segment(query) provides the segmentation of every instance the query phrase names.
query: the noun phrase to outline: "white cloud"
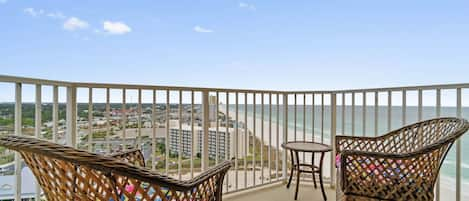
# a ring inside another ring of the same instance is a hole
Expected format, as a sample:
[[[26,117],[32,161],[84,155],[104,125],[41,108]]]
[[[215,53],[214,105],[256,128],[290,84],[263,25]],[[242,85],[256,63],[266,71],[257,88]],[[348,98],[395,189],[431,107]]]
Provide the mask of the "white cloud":
[[[192,29],[196,32],[203,33],[209,33],[214,32],[213,30],[205,28],[198,26],[196,26]]]
[[[103,24],[103,28],[107,33],[112,34],[120,35],[128,33],[132,31],[132,30],[129,26],[122,22],[118,22],[106,21]]]
[[[59,12],[49,12],[51,13],[47,13],[47,16],[54,19],[65,19],[66,17],[63,13]]]
[[[23,11],[27,14],[28,14],[34,17],[37,17],[44,14],[44,10],[40,9],[39,10],[32,8],[25,8]]]
[[[254,4],[244,3],[246,2],[240,2],[239,5],[240,8],[252,10],[256,10],[256,8]]]
[[[67,19],[63,25],[64,30],[73,31],[81,29],[85,29],[89,27],[89,24],[85,21],[79,19],[75,17],[70,17],[68,20]]]

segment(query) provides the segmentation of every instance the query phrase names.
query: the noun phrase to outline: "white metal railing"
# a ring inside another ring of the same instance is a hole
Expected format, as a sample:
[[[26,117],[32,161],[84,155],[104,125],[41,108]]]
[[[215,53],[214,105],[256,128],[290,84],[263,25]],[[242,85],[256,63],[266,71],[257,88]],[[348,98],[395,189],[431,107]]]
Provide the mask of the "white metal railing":
[[[207,168],[230,158],[236,158],[234,166],[227,175],[225,183],[225,192],[229,193],[282,181],[287,177],[287,153],[280,148],[281,143],[290,140],[309,140],[333,145],[336,134],[375,136],[385,133],[402,125],[427,118],[448,115],[463,117],[462,97],[469,84],[457,84],[323,91],[292,91],[230,89],[95,83],[67,82],[0,75],[0,83],[15,86],[15,108],[14,134],[23,135],[22,112],[22,85],[35,85],[35,124],[34,137],[42,138],[43,119],[41,115],[43,88],[48,87],[52,89],[52,137],[48,140],[91,151],[111,152],[131,146],[143,149],[149,163],[148,167],[179,179],[190,179]],[[462,142],[458,140],[455,147],[455,193],[456,201],[466,199],[462,194]],[[15,154],[15,200],[21,200],[21,158]],[[325,180],[333,186],[335,179],[335,149],[330,155]],[[441,92],[454,93],[455,114],[449,114],[442,102],[447,103],[453,101],[452,97]],[[66,104],[65,127],[59,127],[59,106]],[[66,89],[66,99],[61,104],[59,100],[59,89]],[[39,187],[37,187],[35,199],[41,197]],[[440,197],[440,186],[438,181],[437,194],[437,201]],[[425,103],[431,99],[435,101],[433,105]],[[136,94],[137,101],[128,98]],[[100,113],[102,117],[97,118],[94,113]],[[309,160],[307,156],[302,154],[303,160]],[[78,115],[86,110],[86,116]],[[433,114],[427,114],[428,110],[432,110]],[[94,108],[100,105],[105,108]],[[104,121],[103,125],[96,125]]]

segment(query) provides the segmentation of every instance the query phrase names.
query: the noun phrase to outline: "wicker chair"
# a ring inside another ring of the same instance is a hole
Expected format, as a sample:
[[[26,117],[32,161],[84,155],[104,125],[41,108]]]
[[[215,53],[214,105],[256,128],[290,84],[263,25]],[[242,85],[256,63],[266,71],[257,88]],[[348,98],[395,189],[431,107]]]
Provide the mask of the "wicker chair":
[[[434,200],[434,188],[440,168],[446,155],[455,141],[469,129],[469,124],[465,119],[451,118],[440,118],[424,121],[401,128],[379,137],[358,137],[336,136],[336,149],[338,153],[338,182],[339,186],[337,200],[407,200]]]
[[[187,181],[176,180],[144,168],[144,161],[142,153],[138,150],[132,150],[122,153],[108,156],[95,154],[42,140],[27,137],[13,136],[2,136],[0,140],[0,145],[19,152],[35,176],[43,191],[48,201],[80,200],[119,201],[125,200],[136,201],[218,201],[222,199],[222,187],[224,176],[232,165],[232,161],[225,161],[194,178]]]

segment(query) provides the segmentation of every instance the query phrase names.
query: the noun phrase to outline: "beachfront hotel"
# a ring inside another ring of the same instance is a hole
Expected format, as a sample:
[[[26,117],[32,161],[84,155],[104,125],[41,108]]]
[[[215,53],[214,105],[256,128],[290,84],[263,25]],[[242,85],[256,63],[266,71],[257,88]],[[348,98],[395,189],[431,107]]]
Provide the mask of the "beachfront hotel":
[[[208,141],[209,159],[215,159],[217,155],[219,159],[223,159],[227,156],[229,158],[235,156],[235,152],[237,151],[238,155],[242,155],[244,153],[245,149],[244,143],[238,143],[237,149],[235,146],[234,148],[235,143],[233,143],[236,139],[239,142],[243,142],[244,138],[244,132],[242,129],[238,129],[238,134],[237,136],[234,128],[228,128],[228,132],[226,131],[227,127],[219,127],[218,135],[215,128],[209,128]],[[169,149],[171,153],[177,155],[181,147],[183,156],[189,158],[191,155],[196,156],[200,156],[202,152],[203,138],[203,132],[202,127],[198,126],[194,127],[194,134],[192,134],[192,129],[190,126],[184,125],[181,130],[178,128],[171,128],[169,136],[170,149]],[[191,150],[193,146],[196,150]],[[182,141],[178,142],[181,137]],[[181,134],[178,133],[181,131]]]

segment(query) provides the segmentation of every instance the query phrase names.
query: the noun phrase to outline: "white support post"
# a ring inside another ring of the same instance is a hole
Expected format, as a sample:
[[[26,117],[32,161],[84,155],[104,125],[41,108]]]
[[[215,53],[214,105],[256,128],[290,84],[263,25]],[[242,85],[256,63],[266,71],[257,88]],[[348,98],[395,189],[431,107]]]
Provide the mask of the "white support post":
[[[22,134],[22,84],[20,83],[16,83],[15,92],[15,135],[21,136]],[[21,184],[22,160],[20,154],[17,152],[15,152],[15,182],[14,195],[15,201],[21,201]]]
[[[42,115],[42,107],[41,109],[42,103],[42,86],[39,84],[37,84],[36,87],[35,106],[35,137],[40,139],[41,135]],[[35,199],[36,200],[40,200],[41,189],[39,185],[39,184],[36,183],[35,190],[36,188]]]
[[[58,96],[59,92],[58,90],[58,86],[54,85],[56,86],[53,86],[53,99],[52,118],[53,125],[52,132],[52,141],[56,143],[57,143],[58,139],[58,127],[59,111]]]
[[[209,157],[208,140],[209,134],[208,136],[210,123],[209,114],[209,91],[204,91],[202,92],[203,98],[202,102],[203,112],[203,126],[202,147],[202,171],[204,171],[208,169],[209,165]]]
[[[66,116],[66,123],[67,127],[66,138],[66,144],[73,147],[76,147],[77,121],[76,123],[77,118],[77,114],[76,93],[76,89],[74,86],[70,86],[68,87],[67,88],[67,95]]]

